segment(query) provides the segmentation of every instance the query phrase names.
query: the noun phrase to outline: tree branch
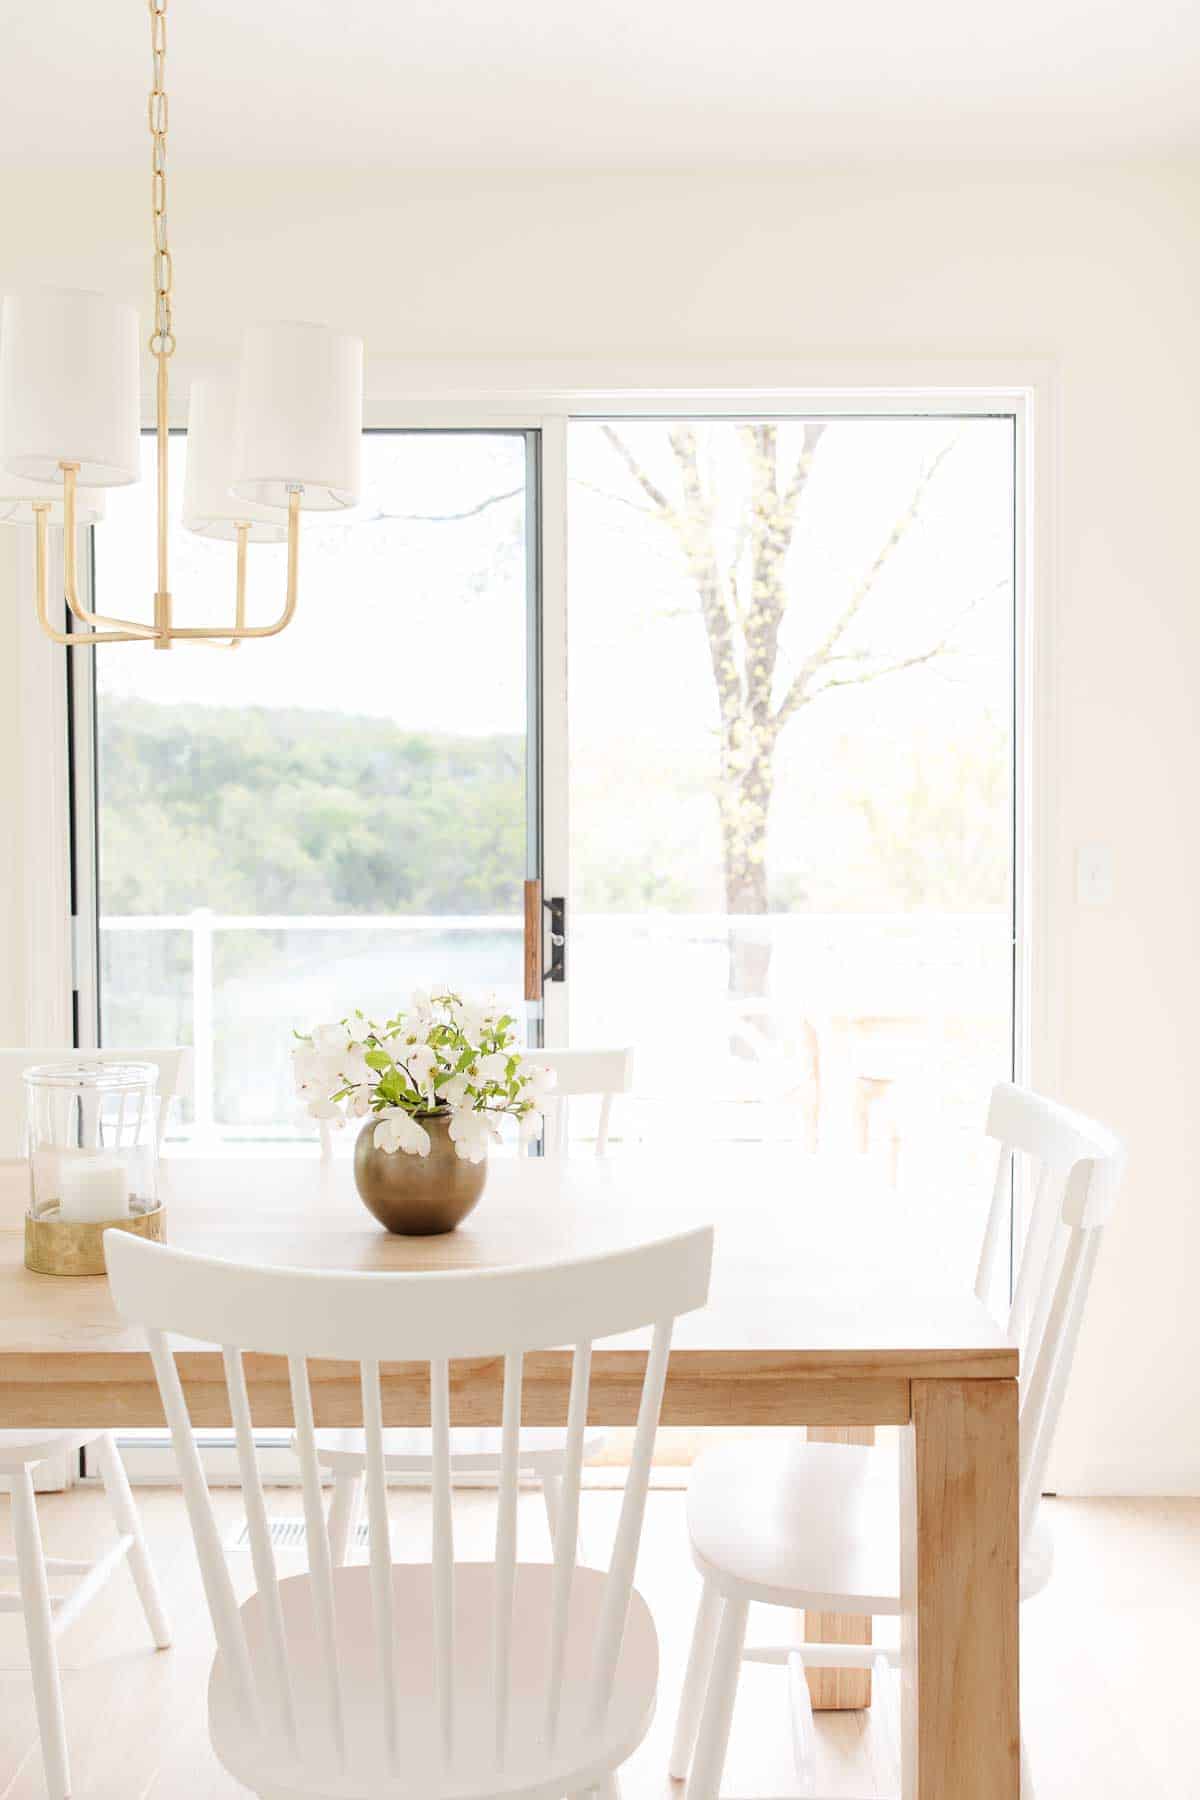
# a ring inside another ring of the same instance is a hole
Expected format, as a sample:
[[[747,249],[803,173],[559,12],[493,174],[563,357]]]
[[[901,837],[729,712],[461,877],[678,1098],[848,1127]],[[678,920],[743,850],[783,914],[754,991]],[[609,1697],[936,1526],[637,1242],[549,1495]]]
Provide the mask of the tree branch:
[[[604,423],[601,428],[604,436],[617,453],[628,470],[658,510],[669,517],[674,517],[674,509],[667,497],[641,467],[625,442],[610,423]]]
[[[477,505],[458,512],[428,515],[388,512],[381,509],[371,515],[364,523],[376,522],[380,520],[399,520],[407,522],[422,522],[439,523],[463,521],[480,515],[491,507],[524,494],[524,486],[489,496]]]
[[[658,517],[657,510],[641,505],[636,501],[579,477],[572,477],[573,484],[583,488],[601,498],[620,504],[646,518],[654,519]]]
[[[957,433],[936,454],[923,473],[907,506],[897,519],[866,573],[855,589],[849,601],[822,642],[806,659],[772,716],[772,724],[776,732],[809,697],[810,683],[819,670],[831,660],[841,639],[868,600],[897,547],[917,518],[936,474],[959,440]],[[829,686],[847,684],[830,682],[817,691],[826,691]]]
[[[936,644],[922,652],[851,675],[830,677],[806,695],[806,704],[832,689],[863,685],[907,669],[929,663],[945,653],[949,648],[958,629],[977,608],[988,594],[1007,584],[1007,576],[975,597],[957,616]],[[867,658],[867,652],[850,652],[827,659],[826,668],[838,663]]]

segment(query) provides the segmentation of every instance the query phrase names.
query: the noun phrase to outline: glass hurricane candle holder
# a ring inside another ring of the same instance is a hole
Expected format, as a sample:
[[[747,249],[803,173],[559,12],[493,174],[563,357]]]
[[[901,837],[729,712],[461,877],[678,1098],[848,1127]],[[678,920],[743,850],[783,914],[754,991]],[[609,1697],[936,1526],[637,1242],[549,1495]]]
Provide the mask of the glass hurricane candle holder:
[[[159,1106],[156,1068],[150,1063],[102,1063],[81,1057],[78,1061],[39,1066],[26,1071],[26,1143],[30,1172],[30,1203],[26,1226],[26,1262],[41,1273],[103,1273],[103,1231],[114,1226],[161,1238],[157,1147]]]

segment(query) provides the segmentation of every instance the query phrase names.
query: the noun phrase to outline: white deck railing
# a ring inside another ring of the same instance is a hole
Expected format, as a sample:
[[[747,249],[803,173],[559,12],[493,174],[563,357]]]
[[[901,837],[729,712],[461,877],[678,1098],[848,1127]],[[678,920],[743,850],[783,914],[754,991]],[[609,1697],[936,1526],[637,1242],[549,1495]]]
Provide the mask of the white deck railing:
[[[648,912],[575,914],[569,921],[568,967],[584,1017],[571,1016],[575,1035],[680,1037],[708,1020],[720,1032],[726,1028],[725,960],[730,934],[773,944],[772,1000],[740,1003],[747,1016],[769,1008],[813,1018],[940,1018],[991,1014],[1005,997],[1006,972],[1011,970],[1011,926],[1003,914],[916,913],[898,914],[781,913],[743,916]],[[234,914],[198,908],[184,914],[102,916],[102,934],[185,932],[190,937],[195,1130],[202,1135],[216,1128],[214,939],[218,933],[365,934],[513,936],[513,982],[519,970],[520,915]],[[284,1039],[294,1021],[279,1021]]]

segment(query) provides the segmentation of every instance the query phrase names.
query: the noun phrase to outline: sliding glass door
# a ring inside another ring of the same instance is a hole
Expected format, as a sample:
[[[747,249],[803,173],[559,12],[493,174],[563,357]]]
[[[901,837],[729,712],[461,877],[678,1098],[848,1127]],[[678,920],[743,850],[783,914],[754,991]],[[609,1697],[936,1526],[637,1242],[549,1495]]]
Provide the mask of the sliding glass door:
[[[282,638],[229,651],[112,647],[95,655],[95,818],[99,885],[99,1024],[106,1043],[193,1042],[198,1078],[184,1129],[195,1143],[274,1141],[302,1134],[289,1087],[290,1032],[356,1007],[390,1009],[414,986],[446,980],[523,1001],[522,884],[548,867],[566,907],[566,982],[546,989],[545,1041],[635,1048],[635,1091],[614,1116],[614,1145],[744,1140],[777,1146],[781,1181],[829,1194],[894,1196],[910,1215],[922,1265],[958,1280],[970,1263],[988,1188],[981,1129],[988,1087],[1013,1071],[1016,922],[1017,421],[1012,413],[918,414],[555,419],[543,490],[538,430],[376,431],[365,442],[366,498],[349,518],[305,518],[300,613]],[[115,493],[96,543],[95,590],[104,611],[151,590],[151,488]],[[209,614],[232,583],[231,551],[179,534],[179,600]],[[254,589],[266,613],[282,578],[282,552],[253,556]],[[571,1124],[585,1138],[596,1115],[584,1107]]]
[[[662,1146],[724,1139],[777,1143],[781,1200],[817,1191],[829,1207],[867,1192],[896,1197],[912,1216],[914,1256],[924,1278],[935,1261],[952,1280],[969,1279],[991,1183],[981,1136],[989,1086],[1011,1073],[1014,1035],[1015,422],[1012,416],[588,419],[569,425],[570,1029],[574,1041],[634,1044],[637,1092],[622,1116],[625,1135]]]
[[[289,1138],[316,1129],[298,1118],[290,1081],[291,1033],[358,1008],[388,1017],[415,987],[440,982],[496,991],[521,1011],[523,882],[539,873],[537,433],[492,431],[370,433],[364,443],[364,500],[351,514],[304,516],[298,618],[281,637],[232,649],[109,647],[95,657],[95,802],[99,945],[98,1023],[105,1044],[193,1043],[197,1070],[182,1129],[195,1144]],[[94,585],[102,608],[153,590],[151,444],[141,487],[114,491],[96,546]],[[232,593],[233,549],[179,532],[172,549],[180,611],[211,617]],[[251,606],[267,617],[285,575],[283,550],[251,551]],[[172,440],[173,488],[181,491],[185,442]]]

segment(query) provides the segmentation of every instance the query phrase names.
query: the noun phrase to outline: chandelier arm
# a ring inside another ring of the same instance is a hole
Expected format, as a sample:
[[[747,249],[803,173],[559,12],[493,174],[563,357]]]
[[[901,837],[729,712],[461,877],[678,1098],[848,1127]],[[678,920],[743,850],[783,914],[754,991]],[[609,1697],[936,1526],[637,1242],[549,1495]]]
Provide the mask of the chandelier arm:
[[[114,628],[125,634],[128,639],[154,639],[157,635],[156,628],[138,622],[95,613],[82,604],[79,594],[77,552],[77,464],[62,462],[59,466],[63,473],[64,537],[64,589],[69,610],[81,623],[94,627]]]
[[[82,633],[64,632],[55,627],[50,620],[48,606],[48,540],[50,503],[35,502],[33,508],[35,516],[35,601],[38,621],[45,635],[58,645],[84,647],[98,643],[138,641],[142,635],[141,629],[136,633],[127,630],[91,631]]]
[[[244,624],[245,572],[244,540],[248,527],[239,525],[239,574],[236,622],[234,627],[169,627],[169,638],[197,641],[225,640],[231,643],[277,635],[289,625],[295,613],[298,596],[299,550],[299,530],[301,490],[296,488],[289,493],[288,514],[288,561],[285,605],[279,618],[267,625],[251,626]]]

